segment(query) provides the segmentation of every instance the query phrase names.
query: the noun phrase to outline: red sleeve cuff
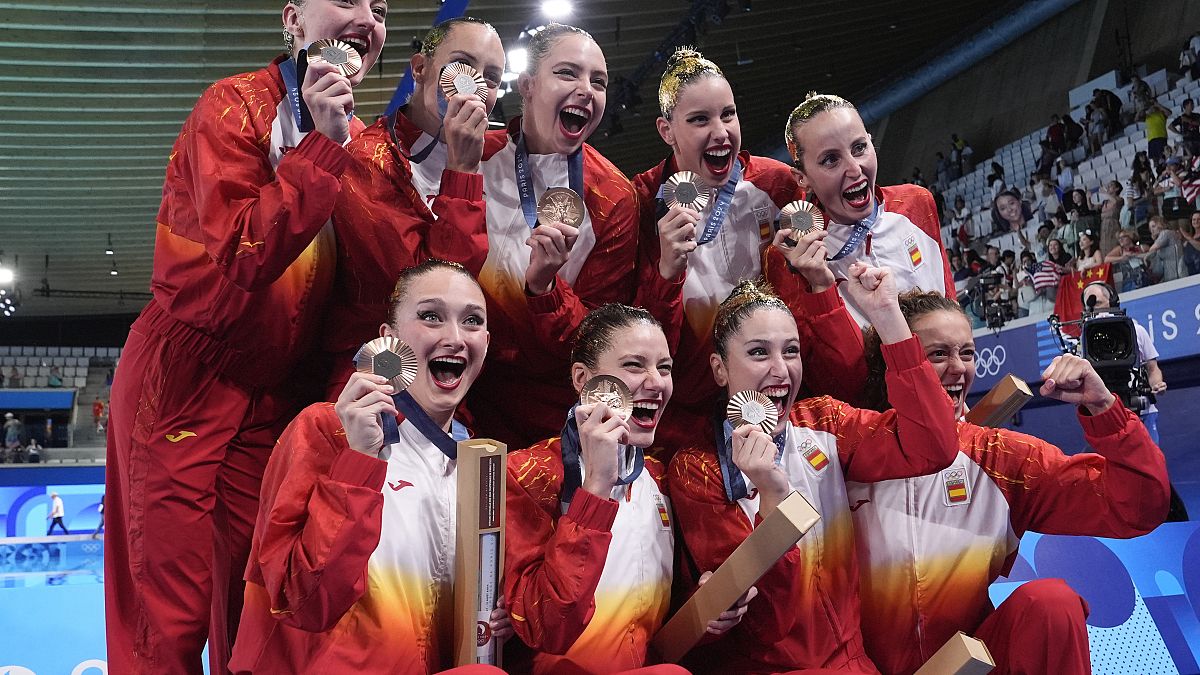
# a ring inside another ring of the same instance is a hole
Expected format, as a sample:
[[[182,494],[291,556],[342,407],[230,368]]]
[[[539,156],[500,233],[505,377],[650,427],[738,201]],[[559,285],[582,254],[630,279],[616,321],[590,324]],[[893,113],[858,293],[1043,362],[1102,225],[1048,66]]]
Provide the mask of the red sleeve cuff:
[[[540,315],[553,314],[565,301],[561,290],[564,282],[561,278],[556,277],[555,281],[550,291],[541,295],[532,295],[526,294],[526,300],[531,313],[535,315]]]
[[[824,291],[816,293],[806,292],[798,295],[798,302],[803,313],[809,316],[817,316],[834,312],[844,307],[844,303],[835,284]]]
[[[888,371],[897,371],[917,368],[927,360],[918,337],[914,335],[908,339],[898,343],[882,345],[882,352]]]
[[[346,447],[334,460],[330,474],[330,479],[337,482],[376,489],[381,489],[385,480],[387,463],[383,460],[371,457],[365,454]]]
[[[1084,432],[1088,437],[1097,438],[1118,434],[1126,427],[1130,413],[1123,405],[1119,398],[1114,398],[1114,403],[1105,411],[1097,415],[1084,414],[1082,407],[1077,411],[1077,415]]]
[[[614,500],[601,498],[582,488],[575,491],[572,501],[565,515],[583,528],[604,532],[610,532],[617,514],[618,506]]]
[[[483,201],[483,178],[481,174],[475,173],[465,173],[444,168],[441,179],[440,193],[444,196],[472,201]]]
[[[307,134],[297,147],[292,151],[307,159],[319,168],[339,178],[351,160],[350,154],[341,146],[319,132],[314,131]]]

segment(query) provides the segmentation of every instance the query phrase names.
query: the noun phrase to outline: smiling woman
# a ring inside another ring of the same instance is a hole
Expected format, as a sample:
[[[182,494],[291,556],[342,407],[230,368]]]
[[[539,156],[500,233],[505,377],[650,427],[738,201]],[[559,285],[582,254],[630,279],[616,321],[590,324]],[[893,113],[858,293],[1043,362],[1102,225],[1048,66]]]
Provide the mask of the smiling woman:
[[[589,34],[572,26],[551,23],[530,38],[527,69],[519,76],[518,87],[524,103],[523,116],[512,121],[508,130],[489,133],[489,142],[497,138],[506,145],[481,164],[487,196],[487,258],[479,277],[492,311],[493,357],[467,402],[478,424],[488,433],[515,446],[525,446],[558,431],[562,414],[574,397],[568,385],[568,340],[588,310],[607,302],[630,303],[634,296],[634,266],[637,248],[636,197],[627,177],[585,142],[604,115],[608,77],[604,54]]]

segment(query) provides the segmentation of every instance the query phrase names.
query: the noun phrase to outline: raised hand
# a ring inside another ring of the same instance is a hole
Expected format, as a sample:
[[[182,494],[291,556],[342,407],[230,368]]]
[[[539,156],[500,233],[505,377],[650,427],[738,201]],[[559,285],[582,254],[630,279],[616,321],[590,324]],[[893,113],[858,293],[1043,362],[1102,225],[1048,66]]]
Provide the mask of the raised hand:
[[[443,138],[447,147],[447,156],[446,169],[472,174],[477,171],[482,155],[484,144],[484,132],[488,129],[487,111],[485,105],[475,93],[469,94],[456,94],[448,100],[447,112],[443,121]]]
[[[804,234],[797,239],[793,239],[794,230],[785,227],[776,233],[773,244],[784,256],[793,269],[802,275],[809,284],[810,292],[817,293],[823,292],[835,284],[836,280],[827,263],[828,254],[824,241],[827,234],[826,230],[817,229]]]
[[[532,232],[526,243],[531,248],[530,261],[526,271],[526,291],[533,295],[542,295],[550,291],[556,275],[569,258],[570,251],[578,237],[579,232],[577,228],[559,222],[553,222],[546,224],[539,224]]]
[[[701,216],[696,210],[676,204],[658,221],[658,233],[660,248],[659,273],[666,280],[673,280],[686,269],[689,254],[697,248],[696,235],[696,226]]]
[[[618,453],[618,446],[628,439],[628,423],[611,412],[607,406],[602,403],[580,405],[574,410],[579,432],[581,460],[586,467],[586,477],[582,488],[601,498],[608,499],[619,478]]]
[[[380,414],[396,416],[397,411],[391,397],[395,390],[384,377],[366,373],[353,373],[334,405],[335,410],[344,428],[349,447],[366,455],[377,457],[384,444],[384,436],[380,419]]]
[[[912,334],[900,309],[898,301],[898,294],[893,273],[889,268],[872,267],[856,261],[848,268],[849,278],[843,283],[844,289],[856,305],[875,328],[884,344],[893,344],[910,338]]]
[[[354,101],[351,82],[335,66],[325,62],[316,62],[308,65],[301,88],[302,96],[313,120],[315,130],[339,144],[344,144],[349,138],[349,123],[348,116],[354,111]]]
[[[1114,403],[1115,397],[1108,389],[1089,361],[1070,354],[1056,356],[1042,374],[1043,382],[1039,392],[1044,396],[1065,402],[1084,406],[1092,414],[1102,413]]]
[[[775,461],[778,449],[772,438],[755,425],[747,424],[735,429],[732,435],[732,451],[734,463],[752,481],[760,493],[759,513],[764,519],[791,491],[790,483],[782,468]]]

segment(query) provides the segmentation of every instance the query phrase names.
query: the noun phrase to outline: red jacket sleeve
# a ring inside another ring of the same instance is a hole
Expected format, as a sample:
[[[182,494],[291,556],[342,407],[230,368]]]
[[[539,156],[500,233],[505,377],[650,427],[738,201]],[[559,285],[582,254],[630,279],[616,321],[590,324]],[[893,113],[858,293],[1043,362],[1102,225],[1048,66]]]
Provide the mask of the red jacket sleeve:
[[[670,351],[674,353],[678,346],[681,328],[684,320],[683,291],[686,269],[676,279],[668,280],[663,278],[657,269],[661,254],[657,228],[658,212],[657,192],[666,169],[666,161],[634,178],[633,185],[638,198],[639,228],[637,271],[637,288],[634,305],[644,308],[662,324]]]
[[[918,338],[914,336],[908,340],[883,347],[888,390],[895,407],[883,413],[855,408],[827,397],[800,403],[793,411],[793,419],[799,424],[828,427],[837,437],[839,455],[847,480],[859,482],[870,482],[918,476],[936,472],[948,466],[958,454],[957,428],[951,403],[926,358]],[[818,423],[805,422],[803,416],[812,415]]]
[[[304,410],[286,429],[275,448],[264,477],[258,518],[252,541],[252,553],[246,580],[262,584],[270,597],[272,615],[284,624],[312,632],[330,630],[365,592],[368,560],[380,541],[383,500],[382,492],[387,463],[350,449],[345,440],[345,433],[330,403],[318,403]]]
[[[612,537],[611,529],[617,513],[617,504],[580,489],[576,491],[566,514],[559,516],[559,497],[562,483],[561,464],[550,460],[548,450],[556,450],[556,443],[516,453],[509,459],[506,502],[507,514],[504,588],[515,632],[531,649],[552,654],[564,654],[586,628],[595,611],[595,592],[602,573]]]
[[[264,117],[275,110],[260,100],[246,99],[242,88],[227,80],[213,85],[204,94],[185,123],[174,148],[165,191],[181,190],[191,196],[186,205],[195,211],[191,214],[160,213],[160,223],[176,233],[201,243],[222,274],[238,287],[250,291],[269,286],[302,253],[331,216],[339,190],[339,178],[350,157],[342,147],[317,131],[311,132],[272,169],[261,133],[270,134],[270,120]],[[175,228],[191,221],[198,222],[198,232],[179,231]],[[361,123],[355,119],[351,130],[361,130]],[[261,98],[265,91],[247,92]]]
[[[378,242],[381,256],[385,250],[400,248],[411,260],[405,266],[436,258],[460,263],[476,277],[482,269],[488,250],[482,175],[463,173],[446,169],[442,174],[439,193],[429,207],[413,185],[408,161],[396,158],[400,150],[386,135],[378,132],[380,122],[352,144],[350,150],[355,159],[342,177],[343,195],[338,204],[335,216],[341,231],[351,230],[360,238],[372,233],[394,232],[399,242]]]
[[[1011,521],[1018,536],[1029,530],[1049,534],[1080,535],[1127,538],[1148,533],[1164,521],[1169,507],[1170,491],[1164,455],[1153,442],[1140,419],[1117,401],[1106,411],[1096,416],[1078,415],[1089,445],[1097,451],[1066,456],[1055,446],[1034,437],[1004,429],[989,429],[963,423],[963,432],[979,464],[1004,492],[1011,508]]]
[[[542,324],[551,322],[535,321],[535,330],[539,339],[552,354],[567,359],[571,336],[589,311],[605,303],[614,302],[628,304],[633,302],[638,241],[638,202],[632,186],[627,178],[589,146],[585,146],[585,176],[587,184],[585,200],[596,239],[594,246],[583,265],[573,287],[560,277],[556,277],[553,289],[544,295],[527,297],[530,310],[536,315],[555,315],[553,330]]]
[[[804,275],[791,271],[782,253],[772,245],[764,255],[764,275],[791,310],[798,326],[804,368],[803,383],[810,395],[827,395],[855,406],[865,405],[864,394],[867,371],[862,330],[846,308],[835,285],[820,293],[812,293]]]
[[[667,475],[667,484],[675,515],[687,549],[699,571],[715,571],[750,534],[753,528],[741,506],[726,500],[720,468],[713,453],[689,448],[673,455]],[[748,606],[741,625],[760,641],[766,643],[777,642],[791,633],[798,616],[796,597],[799,593],[801,556],[799,548],[793,547],[756,582],[760,594]],[[756,524],[762,520],[756,516]]]

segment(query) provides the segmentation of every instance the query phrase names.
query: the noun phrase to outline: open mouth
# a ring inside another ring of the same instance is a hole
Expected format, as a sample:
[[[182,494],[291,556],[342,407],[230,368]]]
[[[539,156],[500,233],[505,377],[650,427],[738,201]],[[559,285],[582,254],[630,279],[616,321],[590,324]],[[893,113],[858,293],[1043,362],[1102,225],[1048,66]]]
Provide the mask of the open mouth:
[[[428,370],[435,384],[440,388],[450,390],[454,389],[459,385],[466,366],[466,358],[457,356],[443,356],[431,359],[428,364]]]
[[[560,125],[567,136],[574,139],[580,137],[591,118],[591,113],[585,108],[574,105],[569,105],[562,109],[559,114]]]
[[[369,50],[369,42],[367,38],[356,34],[351,34],[340,36],[339,39],[345,42],[355,49],[361,57],[365,57]]]
[[[702,159],[705,165],[713,174],[722,175],[728,172],[732,163],[733,155],[731,146],[726,145],[705,150],[702,154]]]
[[[767,387],[761,390],[761,393],[768,397],[776,407],[776,410],[781,417],[786,415],[786,410],[787,402],[790,392],[789,386],[779,385]]]
[[[842,195],[847,204],[854,209],[860,209],[867,206],[870,202],[869,182],[864,177],[861,182],[850,189],[843,192]]]
[[[633,402],[632,412],[629,419],[637,426],[646,429],[654,429],[657,423],[657,419],[661,404],[659,401],[643,400]]]
[[[962,403],[965,390],[965,386],[961,383],[943,385],[944,389],[954,404],[957,406]]]

